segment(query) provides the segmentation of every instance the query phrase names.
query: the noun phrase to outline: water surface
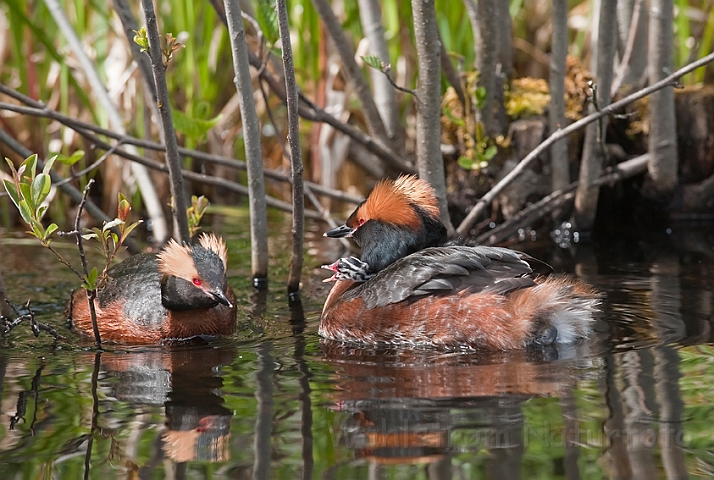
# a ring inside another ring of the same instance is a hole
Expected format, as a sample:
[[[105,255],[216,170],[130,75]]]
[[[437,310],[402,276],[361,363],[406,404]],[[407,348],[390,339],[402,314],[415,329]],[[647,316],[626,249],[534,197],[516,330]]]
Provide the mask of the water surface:
[[[99,354],[63,329],[63,304],[75,282],[45,250],[5,235],[1,241],[2,272],[12,298],[21,305],[30,297],[38,319],[54,326],[71,341],[56,343],[44,333],[37,339],[22,324],[0,340],[0,479],[146,478],[234,479],[239,478],[431,479],[674,478],[714,476],[714,434],[711,427],[714,393],[714,350],[711,339],[714,266],[714,229],[679,227],[670,234],[555,250],[534,243],[518,246],[552,263],[558,271],[573,272],[605,293],[605,311],[592,341],[573,346],[494,354],[427,351],[356,349],[319,341],[317,334],[320,307],[326,292],[314,267],[338,253],[330,245],[311,243],[317,257],[308,261],[302,304],[288,307],[283,283],[288,262],[277,253],[271,265],[271,292],[258,296],[250,292],[245,235],[229,236],[231,284],[239,291],[239,329],[234,338],[167,347],[111,347]],[[272,251],[286,251],[275,238]]]

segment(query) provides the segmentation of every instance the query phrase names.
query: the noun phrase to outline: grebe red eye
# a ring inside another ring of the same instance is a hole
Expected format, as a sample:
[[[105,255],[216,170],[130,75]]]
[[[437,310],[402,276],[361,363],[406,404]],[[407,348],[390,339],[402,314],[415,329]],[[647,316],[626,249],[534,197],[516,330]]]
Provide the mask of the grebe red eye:
[[[365,220],[362,218],[360,218],[358,222],[360,227],[361,226],[365,223]]]
[[[194,278],[193,281],[192,281],[195,286],[201,286],[202,284],[201,280],[198,278]]]

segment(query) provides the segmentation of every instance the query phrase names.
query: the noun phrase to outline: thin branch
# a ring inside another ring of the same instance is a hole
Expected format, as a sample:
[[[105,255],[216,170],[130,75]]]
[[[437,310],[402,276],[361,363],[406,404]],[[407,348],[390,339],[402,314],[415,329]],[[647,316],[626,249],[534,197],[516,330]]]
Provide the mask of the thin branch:
[[[627,39],[624,51],[611,87],[610,93],[611,97],[614,97],[621,86],[626,73],[630,65],[630,61],[634,50],[636,37],[638,32],[638,27],[643,8],[645,8],[644,4],[644,0],[636,0],[632,11],[632,15],[629,26]],[[694,48],[692,52],[696,51]]]
[[[29,313],[21,314],[15,306],[7,300],[2,301],[14,312],[16,317],[14,320],[10,320],[9,317],[2,317],[4,320],[4,328],[3,333],[7,334],[8,333],[23,321],[29,319],[31,323],[31,328],[36,338],[42,330],[43,331],[51,335],[56,340],[68,341],[66,340],[68,339],[60,334],[52,327],[36,320],[34,312],[31,308],[31,303],[29,299],[25,305],[25,307]]]
[[[709,63],[714,61],[714,52],[686,66],[654,84],[607,106],[599,111],[585,117],[564,128],[555,131],[522,160],[517,166],[477,202],[456,230],[457,235],[464,237],[468,236],[469,231],[489,204],[518,176],[540,155],[546,151],[552,144],[591,123],[605,116],[613,114],[618,110],[631,103],[664,88],[677,85],[680,78],[688,73]]]
[[[302,103],[299,107],[299,115],[306,120],[328,124],[338,131],[348,136],[361,145],[385,164],[396,170],[406,173],[417,173],[414,165],[408,163],[388,147],[351,125],[340,121],[317,106],[301,93],[299,93]],[[286,93],[283,84],[264,67],[264,61],[248,49],[248,58],[250,65],[257,69],[261,79],[265,81],[282,102],[286,103]],[[219,2],[211,1],[219,16],[225,25],[225,14],[217,8]]]
[[[32,116],[52,119],[76,131],[86,130],[115,139],[121,144],[132,145],[156,151],[166,151],[165,146],[159,143],[141,139],[127,135],[120,134],[98,126],[69,117],[47,107],[43,103],[32,99],[0,83],[0,93],[4,93],[30,106],[25,107],[0,101],[0,110],[6,110]],[[246,170],[246,163],[232,158],[186,148],[179,146],[179,154],[200,160],[241,170]],[[329,188],[312,182],[306,182],[315,192],[328,197],[355,204],[362,203],[364,197]],[[289,176],[276,170],[264,170],[265,177],[289,183],[291,181]],[[77,197],[82,197],[80,192]]]
[[[252,83],[248,62],[248,50],[245,38],[241,8],[237,0],[224,0],[225,11],[229,34],[235,75],[234,81],[240,100],[240,109],[243,128],[249,190],[249,204],[251,224],[251,256],[253,283],[256,288],[261,289],[267,288],[268,271],[268,245],[266,199],[260,138],[260,127],[255,106]]]
[[[327,209],[324,208],[313,192],[314,186],[311,182],[304,182],[304,186],[305,194],[318,212],[320,213],[321,217],[331,228],[335,228],[338,224],[330,215]],[[262,95],[266,103],[266,112],[272,125],[276,125],[272,110],[269,105],[267,93],[264,88],[262,80],[259,80],[258,84]],[[281,147],[283,153],[290,161],[290,153],[287,149],[284,141],[282,135],[278,135],[276,138]],[[345,248],[349,248],[350,244],[348,240],[344,238],[337,239],[342,243]],[[286,176],[287,181],[290,182],[291,178]]]
[[[372,136],[379,138],[385,144],[389,142],[386,129],[375,103],[369,87],[360,69],[355,60],[355,52],[344,33],[341,22],[337,18],[332,10],[330,3],[326,0],[313,0],[312,3],[319,15],[340,57],[347,79],[353,87],[361,104],[368,130]]]
[[[287,99],[288,133],[288,139],[290,146],[290,160],[292,175],[292,198],[293,204],[292,227],[292,237],[293,243],[288,282],[288,293],[292,295],[299,291],[304,258],[304,195],[303,174],[304,170],[300,142],[298,107],[298,89],[295,74],[287,11],[286,0],[276,0],[276,6],[282,49],[282,56],[286,87]]]
[[[90,179],[84,189],[82,200],[78,207],[74,225],[76,241],[85,277],[88,278],[89,272],[86,256],[83,246],[83,238],[80,231],[80,226],[81,214],[85,205],[89,191],[95,179]],[[95,305],[94,301],[96,297],[96,289],[87,288],[86,293],[92,324],[93,332],[95,339],[95,343],[97,347],[101,347],[101,339],[98,327]]]
[[[118,141],[111,149],[107,151],[98,159],[90,165],[84,169],[73,173],[69,176],[60,182],[54,185],[57,187],[65,183],[68,183],[87,174],[93,170],[99,167],[109,156],[113,154],[116,149],[123,143]]]
[[[166,67],[163,62],[161,43],[158,30],[157,21],[152,0],[142,0],[141,2],[146,23],[146,28],[149,45],[149,52],[157,95],[158,106],[161,116],[161,122],[164,133],[164,138],[166,146],[166,162],[168,166],[172,199],[171,205],[174,223],[174,235],[181,243],[188,243],[190,239],[188,224],[186,194],[184,190],[183,178],[181,174],[181,160],[179,156],[177,140],[172,118],[169,94],[166,82]]]
[[[67,40],[73,52],[77,57],[89,84],[99,103],[106,113],[112,129],[122,134],[126,132],[121,116],[109,97],[92,60],[88,57],[83,48],[78,37],[58,0],[46,0],[44,1],[63,35]],[[162,206],[152,182],[148,176],[148,172],[139,165],[132,164],[131,169],[137,181],[147,211],[154,224],[154,233],[156,238],[163,242],[167,229]]]
[[[524,209],[507,221],[491,230],[485,232],[475,238],[475,243],[493,245],[501,243],[520,229],[532,224],[559,208],[574,201],[578,181],[570,183],[566,186],[555,191]],[[593,184],[599,185],[611,184],[644,172],[650,155],[646,154],[641,156],[628,160],[612,167],[607,168]]]

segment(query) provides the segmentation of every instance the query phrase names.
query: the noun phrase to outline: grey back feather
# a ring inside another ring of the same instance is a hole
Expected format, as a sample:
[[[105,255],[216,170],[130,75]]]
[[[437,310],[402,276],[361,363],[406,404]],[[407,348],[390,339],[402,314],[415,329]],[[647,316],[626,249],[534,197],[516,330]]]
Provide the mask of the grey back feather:
[[[465,290],[471,293],[488,293],[505,294],[518,289],[536,285],[532,278],[535,274],[530,262],[532,258],[525,254],[509,249],[494,247],[445,246],[425,249],[398,260],[376,274],[370,279],[345,293],[345,300],[360,297],[364,300],[366,308],[380,307],[425,295],[442,294],[450,294]],[[545,271],[543,264],[536,267],[541,271]]]

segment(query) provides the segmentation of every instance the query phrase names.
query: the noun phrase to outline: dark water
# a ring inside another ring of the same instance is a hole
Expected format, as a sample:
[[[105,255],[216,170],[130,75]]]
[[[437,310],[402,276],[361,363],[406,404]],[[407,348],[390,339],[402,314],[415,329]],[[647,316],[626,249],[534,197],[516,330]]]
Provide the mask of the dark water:
[[[302,305],[288,309],[283,285],[287,262],[277,254],[273,262],[271,293],[261,298],[250,294],[245,236],[229,237],[231,284],[240,290],[239,331],[234,338],[201,344],[158,348],[111,348],[99,355],[73,338],[55,345],[44,333],[36,340],[22,324],[3,338],[0,353],[0,479],[63,479],[164,478],[229,479],[240,478],[430,479],[675,478],[714,476],[714,351],[711,333],[714,304],[714,229],[679,226],[670,234],[601,242],[591,247],[552,251],[537,243],[518,246],[551,262],[560,271],[570,271],[604,291],[607,300],[596,338],[585,344],[541,351],[488,354],[358,350],[321,343],[316,333],[325,292],[316,271],[308,267]],[[61,328],[63,303],[74,282],[46,252],[5,235],[0,242],[0,263],[11,297],[21,304],[30,298],[40,320]],[[318,258],[307,262],[313,268],[337,253],[318,243],[311,245]],[[281,239],[273,239],[273,251],[281,251]]]

